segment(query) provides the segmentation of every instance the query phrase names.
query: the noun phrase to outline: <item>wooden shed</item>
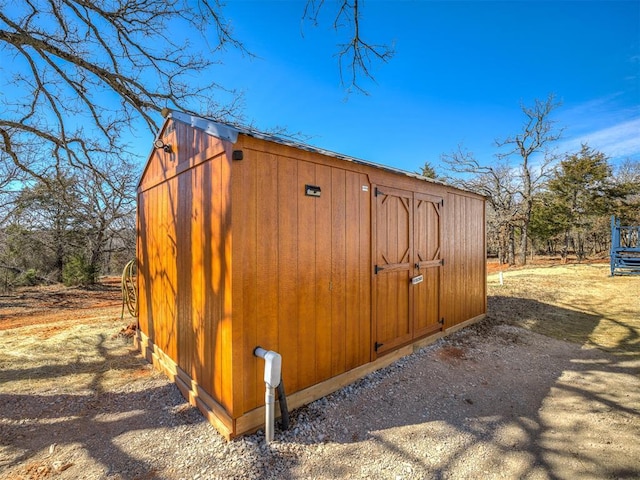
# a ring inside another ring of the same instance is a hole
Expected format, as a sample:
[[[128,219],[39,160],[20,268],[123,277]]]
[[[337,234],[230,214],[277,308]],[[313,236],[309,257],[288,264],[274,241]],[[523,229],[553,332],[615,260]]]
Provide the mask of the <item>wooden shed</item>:
[[[485,232],[485,198],[406,172],[374,164],[253,131],[178,112],[168,112],[138,186],[138,274],[139,328],[137,343],[145,356],[174,380],[183,393],[227,439],[253,430],[264,425],[263,361],[252,354],[257,345],[282,355],[282,374],[290,409],[308,403],[412,352],[416,348],[483,317],[486,311]]]

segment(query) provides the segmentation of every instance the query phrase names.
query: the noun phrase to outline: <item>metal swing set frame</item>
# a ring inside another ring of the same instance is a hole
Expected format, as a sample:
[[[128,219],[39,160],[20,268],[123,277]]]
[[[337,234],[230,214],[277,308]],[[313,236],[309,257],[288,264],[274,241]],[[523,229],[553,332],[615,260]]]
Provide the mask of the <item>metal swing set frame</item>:
[[[610,259],[611,277],[617,274],[622,275],[640,275],[640,226],[625,226],[621,225],[621,221],[614,216],[611,216],[611,242]]]

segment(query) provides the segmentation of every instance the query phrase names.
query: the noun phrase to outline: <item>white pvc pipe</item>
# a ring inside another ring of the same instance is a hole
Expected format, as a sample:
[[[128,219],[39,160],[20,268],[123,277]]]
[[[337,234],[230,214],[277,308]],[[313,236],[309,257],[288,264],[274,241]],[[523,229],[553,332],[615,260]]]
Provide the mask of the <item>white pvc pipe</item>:
[[[271,442],[274,436],[275,410],[275,390],[281,382],[281,371],[282,359],[281,355],[273,351],[268,351],[260,347],[256,347],[253,352],[255,356],[265,359],[264,379],[266,388],[265,393],[265,439],[267,443]]]
[[[274,437],[275,411],[275,389],[267,386],[265,390],[265,439],[266,443],[270,443]]]

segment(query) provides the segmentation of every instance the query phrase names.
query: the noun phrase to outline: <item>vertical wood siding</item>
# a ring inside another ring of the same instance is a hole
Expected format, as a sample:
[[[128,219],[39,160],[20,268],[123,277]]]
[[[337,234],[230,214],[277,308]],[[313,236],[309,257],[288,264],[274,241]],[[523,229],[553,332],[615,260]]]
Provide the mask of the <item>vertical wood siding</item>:
[[[440,314],[442,267],[442,197],[416,192],[414,196],[415,200],[414,242],[415,256],[414,263],[418,267],[413,273],[423,276],[423,281],[413,286],[414,302],[414,313],[413,338],[418,338],[440,330]]]
[[[141,330],[188,375],[230,412],[232,408],[231,348],[226,352],[222,349],[226,339],[231,346],[230,251],[230,168],[222,142],[182,124],[177,124],[165,134],[164,142],[173,146],[174,154],[156,151],[148,165],[139,189],[138,240],[138,263],[141,298],[139,317]]]
[[[414,224],[414,204],[412,191],[395,189],[385,186],[376,187],[378,194],[374,193],[375,205],[375,238],[373,243],[374,257],[373,269],[378,271],[374,278],[375,342],[380,345],[376,350],[378,354],[389,351],[411,340],[413,335],[413,289],[410,281],[413,271],[414,255],[413,242]]]
[[[288,148],[270,145],[269,153],[255,148],[265,145],[247,138],[243,161],[233,162],[233,222],[234,228],[233,257],[233,310],[234,328],[241,330],[242,347],[233,358],[243,365],[242,378],[237,387],[239,393],[244,398],[240,414],[264,404],[263,361],[251,355],[257,345],[277,351],[283,356],[283,379],[288,392],[298,391],[370,361],[370,256],[370,200],[366,175],[310,161],[293,159]],[[304,195],[306,184],[320,186],[322,195],[317,198]]]
[[[442,307],[445,320],[445,327],[449,328],[467,320],[486,313],[486,281],[485,218],[484,201],[478,197],[463,193],[448,192],[445,200],[446,212],[444,224],[444,253],[445,257]]]
[[[479,196],[389,172],[242,135],[233,146],[179,122],[169,124],[162,137],[175,153],[153,152],[138,189],[138,254],[141,330],[235,419],[264,404],[263,360],[252,356],[256,346],[277,351],[283,356],[283,379],[288,393],[296,392],[373,361],[378,356],[441,330],[458,324],[486,312],[484,200]],[[305,196],[306,184],[321,187],[321,197]],[[243,150],[243,160],[231,161],[231,150]],[[383,184],[381,197],[374,196],[374,186]],[[412,285],[410,279],[423,274],[423,282]],[[374,276],[375,264],[387,269]],[[387,343],[376,353],[374,342]]]

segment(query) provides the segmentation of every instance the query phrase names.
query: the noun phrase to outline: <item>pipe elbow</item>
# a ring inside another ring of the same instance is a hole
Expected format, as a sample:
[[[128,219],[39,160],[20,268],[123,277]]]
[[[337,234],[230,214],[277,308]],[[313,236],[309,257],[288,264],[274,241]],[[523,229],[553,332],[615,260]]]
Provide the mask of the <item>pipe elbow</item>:
[[[277,388],[280,383],[281,379],[281,371],[282,359],[281,355],[273,351],[268,351],[265,356],[265,363],[264,380],[267,385],[271,388]]]
[[[263,358],[265,362],[264,371],[264,380],[266,385],[265,398],[265,439],[268,444],[273,440],[274,421],[275,389],[281,384],[281,373],[282,359],[281,355],[273,351],[268,351],[258,346],[254,349],[253,354],[257,357]]]
[[[281,373],[282,359],[281,355],[273,351],[268,351],[260,347],[256,347],[254,351],[254,355],[262,358],[265,360],[264,379],[265,384],[270,388],[277,388],[281,381]]]

